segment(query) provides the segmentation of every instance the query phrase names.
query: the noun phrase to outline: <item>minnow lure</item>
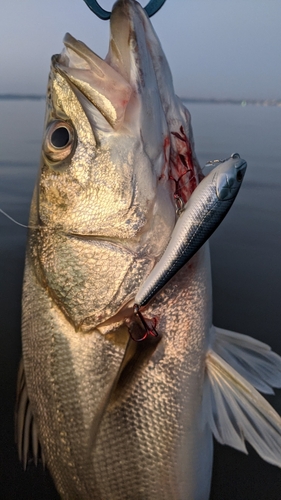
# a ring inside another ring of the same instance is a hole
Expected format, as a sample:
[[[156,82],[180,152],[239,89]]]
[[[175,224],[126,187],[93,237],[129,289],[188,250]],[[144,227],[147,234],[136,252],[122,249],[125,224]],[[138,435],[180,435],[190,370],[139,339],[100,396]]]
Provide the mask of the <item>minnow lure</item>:
[[[221,161],[217,167],[212,170],[201,182],[192,194],[190,198],[184,207],[172,233],[169,243],[164,253],[152,271],[141,286],[135,298],[135,311],[139,313],[139,308],[146,305],[189,260],[193,256],[212,234],[225,217],[232,205],[239,191],[246,170],[247,164],[245,160],[241,159],[239,153],[233,153],[230,158]]]

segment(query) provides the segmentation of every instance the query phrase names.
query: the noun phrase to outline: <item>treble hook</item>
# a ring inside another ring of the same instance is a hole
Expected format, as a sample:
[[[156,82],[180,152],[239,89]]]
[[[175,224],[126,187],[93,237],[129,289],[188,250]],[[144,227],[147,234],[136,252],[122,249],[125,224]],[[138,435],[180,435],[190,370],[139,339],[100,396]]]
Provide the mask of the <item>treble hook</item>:
[[[111,12],[105,10],[98,4],[97,0],[84,0],[85,2],[92,12],[94,12],[100,19],[105,20],[109,20],[111,15]],[[150,0],[147,5],[144,9],[149,17],[151,17],[156,13],[158,12],[165,2],[167,0]]]
[[[135,342],[141,342],[145,340],[148,336],[149,335],[153,337],[158,337],[158,333],[155,327],[157,322],[157,318],[153,318],[150,320],[144,317],[142,313],[140,312],[140,308],[138,304],[134,304],[133,311],[134,311],[134,315],[138,317],[142,325],[143,329],[142,336],[138,337],[134,334],[130,327],[128,328],[130,336]]]

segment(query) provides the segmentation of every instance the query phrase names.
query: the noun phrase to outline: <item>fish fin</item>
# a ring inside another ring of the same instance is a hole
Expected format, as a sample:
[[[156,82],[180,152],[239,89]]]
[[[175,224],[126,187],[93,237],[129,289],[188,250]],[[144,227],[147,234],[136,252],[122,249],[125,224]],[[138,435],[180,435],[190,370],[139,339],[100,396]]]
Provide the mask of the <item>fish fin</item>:
[[[204,425],[209,425],[215,438],[222,444],[226,444],[248,454],[245,444],[245,439],[249,442],[261,457],[268,462],[281,467],[281,418],[264,398],[258,393],[256,389],[220,356],[212,350],[208,350],[206,361],[206,374],[204,383],[203,402]]]
[[[272,387],[281,388],[281,357],[272,351],[269,346],[251,337],[234,332],[215,327],[215,337],[213,349],[218,355],[259,391],[268,394],[274,394]]]
[[[16,429],[16,444],[17,442],[19,460],[23,463],[24,470],[26,470],[30,455],[30,451],[36,466],[38,463],[38,459],[41,457],[42,462],[44,463],[44,459],[39,440],[37,426],[33,416],[27,391],[23,360],[21,359],[18,373],[17,392],[16,413],[15,417]]]

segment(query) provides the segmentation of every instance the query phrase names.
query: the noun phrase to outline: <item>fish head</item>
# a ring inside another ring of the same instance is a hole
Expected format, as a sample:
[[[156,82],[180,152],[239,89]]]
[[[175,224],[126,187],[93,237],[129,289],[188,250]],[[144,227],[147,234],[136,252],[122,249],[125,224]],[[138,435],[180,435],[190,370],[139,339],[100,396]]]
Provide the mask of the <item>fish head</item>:
[[[124,239],[139,238],[140,233],[144,236],[149,230],[152,220],[159,217],[167,240],[175,222],[174,201],[168,173],[168,164],[165,140],[169,134],[154,71],[143,28],[138,25],[139,16],[135,14],[131,2],[117,2],[112,16],[110,52],[105,61],[101,59],[83,43],[67,34],[64,39],[65,48],[60,55],[53,56],[47,98],[47,107],[38,198],[39,202],[38,209],[41,223],[66,233]],[[162,235],[155,233],[155,239],[160,238],[163,245]]]
[[[53,56],[47,94],[45,125],[40,172],[31,211],[31,223],[40,227],[40,235],[33,239],[36,249],[29,254],[35,255],[37,275],[59,307],[76,328],[88,331],[116,316],[132,301],[141,283],[149,273],[166,248],[176,221],[175,184],[181,180],[186,193],[191,170],[194,184],[192,145],[188,138],[191,133],[188,113],[175,96],[170,71],[161,47],[148,18],[139,4],[132,0],[118,0],[114,6],[111,17],[111,30],[109,51],[104,61],[84,44],[67,34],[64,39],[64,48],[61,54]],[[184,177],[181,171],[174,175],[176,163],[188,173]],[[170,149],[177,143],[179,151],[171,158]]]
[[[238,153],[234,153],[228,160],[226,160],[219,165],[216,170],[216,190],[217,196],[221,201],[225,201],[230,200],[235,198],[239,190],[246,171],[247,165],[246,161],[240,158],[240,156]]]

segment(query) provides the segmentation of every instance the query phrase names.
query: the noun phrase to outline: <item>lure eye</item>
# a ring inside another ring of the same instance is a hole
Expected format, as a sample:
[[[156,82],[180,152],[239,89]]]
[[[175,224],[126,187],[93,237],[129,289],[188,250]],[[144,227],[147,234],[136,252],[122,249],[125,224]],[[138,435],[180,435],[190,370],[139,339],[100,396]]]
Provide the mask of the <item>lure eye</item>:
[[[46,130],[44,141],[44,152],[47,158],[53,162],[60,162],[64,160],[70,156],[74,151],[76,144],[76,136],[75,131],[73,127],[69,122],[65,122],[60,120],[55,120],[49,124]]]

